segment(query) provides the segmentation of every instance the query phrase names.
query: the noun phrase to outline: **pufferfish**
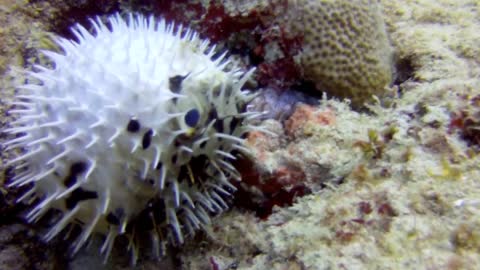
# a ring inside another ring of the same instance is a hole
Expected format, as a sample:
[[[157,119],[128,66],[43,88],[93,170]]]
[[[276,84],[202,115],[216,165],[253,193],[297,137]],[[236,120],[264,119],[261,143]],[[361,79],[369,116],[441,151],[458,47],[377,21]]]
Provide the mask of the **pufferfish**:
[[[189,236],[208,225],[213,215],[228,209],[227,199],[235,190],[232,179],[240,180],[241,176],[232,163],[239,155],[250,155],[245,143],[245,135],[258,127],[248,123],[262,113],[247,111],[248,103],[256,96],[242,87],[255,70],[244,71],[225,54],[219,53],[215,46],[200,38],[197,33],[180,25],[169,24],[165,20],[131,14],[125,19],[117,14],[109,17],[106,24],[100,18],[90,19],[92,32],[78,24],[71,28],[76,40],[53,37],[60,51],[41,51],[51,61],[51,65],[35,65],[33,71],[22,72],[27,78],[18,88],[10,113],[17,117],[6,131],[12,137],[3,144],[8,150],[20,150],[21,154],[6,164],[14,168],[14,176],[9,186],[27,186],[31,187],[18,201],[32,204],[32,209],[26,215],[27,222],[35,222],[54,210],[54,219],[44,237],[47,242],[62,233],[73,234],[72,253],[76,252],[95,235],[103,236],[101,251],[107,259],[118,236],[125,236],[134,263],[137,259],[145,235],[154,254],[161,258],[168,244],[179,245]]]

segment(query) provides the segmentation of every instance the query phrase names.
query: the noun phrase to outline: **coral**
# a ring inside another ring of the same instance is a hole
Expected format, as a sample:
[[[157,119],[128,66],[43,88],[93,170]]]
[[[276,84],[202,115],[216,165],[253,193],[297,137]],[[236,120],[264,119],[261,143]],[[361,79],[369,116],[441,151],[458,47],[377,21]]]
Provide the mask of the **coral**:
[[[18,200],[37,204],[27,215],[28,222],[38,221],[51,209],[57,210],[52,226],[45,236],[45,240],[51,240],[62,231],[81,231],[73,236],[72,252],[76,253],[94,233],[104,234],[105,238],[101,250],[107,260],[117,236],[126,235],[133,262],[138,260],[141,236],[149,236],[154,255],[164,254],[166,243],[182,244],[185,237],[210,223],[210,215],[228,209],[227,199],[235,188],[230,182],[230,178],[240,179],[240,175],[230,163],[241,153],[249,154],[241,137],[254,128],[244,121],[259,114],[245,111],[246,103],[254,97],[241,89],[254,70],[245,73],[233,65],[226,56],[217,54],[214,46],[198,38],[197,33],[153,18],[130,15],[127,21],[117,15],[109,18],[108,27],[98,18],[91,21],[96,34],[91,34],[81,24],[72,28],[76,41],[56,37],[55,41],[64,52],[42,51],[53,63],[53,67],[37,65],[35,71],[25,71],[28,81],[18,86],[19,92],[11,103],[14,107],[9,112],[19,117],[6,131],[12,136],[2,145],[10,150],[21,149],[23,153],[9,161],[6,166],[14,165],[15,176],[11,180],[10,186],[34,185]]]
[[[336,97],[347,98],[351,100],[353,105],[357,107],[370,100],[372,95],[383,96],[386,88],[392,81],[393,68],[392,55],[393,51],[385,29],[382,12],[378,1],[374,0],[335,1],[329,0],[298,0],[303,17],[304,35],[303,53],[301,55],[301,64],[303,68],[305,77],[315,82],[317,89],[321,91],[325,91]]]

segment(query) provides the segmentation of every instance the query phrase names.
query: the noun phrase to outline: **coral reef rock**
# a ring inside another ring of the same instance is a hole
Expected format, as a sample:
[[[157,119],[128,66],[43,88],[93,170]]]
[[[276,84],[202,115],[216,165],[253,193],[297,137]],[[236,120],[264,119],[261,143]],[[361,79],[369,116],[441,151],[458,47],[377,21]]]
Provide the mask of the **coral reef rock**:
[[[380,4],[373,0],[334,1],[330,0],[298,0],[303,19],[303,23],[304,39],[303,51],[300,58],[305,78],[311,80],[316,84],[316,88],[337,97],[350,99],[354,107],[358,107],[370,99],[372,95],[383,96],[386,87],[391,83],[393,71],[392,59],[393,51],[386,31]]]

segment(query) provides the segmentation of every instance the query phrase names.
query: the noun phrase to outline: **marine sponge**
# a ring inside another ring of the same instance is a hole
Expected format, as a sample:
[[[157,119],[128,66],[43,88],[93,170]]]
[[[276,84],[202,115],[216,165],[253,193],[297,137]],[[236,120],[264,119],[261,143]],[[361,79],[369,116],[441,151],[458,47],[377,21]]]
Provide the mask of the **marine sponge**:
[[[317,89],[328,92],[334,96],[344,98],[349,98],[354,106],[359,107],[373,95],[382,96],[384,89],[392,80],[392,49],[385,28],[379,3],[375,0],[299,0],[299,5],[303,15],[304,35],[304,43],[301,61],[305,77],[315,82]]]
[[[35,66],[36,71],[25,71],[28,79],[19,89],[10,112],[18,117],[7,131],[13,138],[3,144],[9,150],[21,149],[23,154],[9,161],[8,166],[14,165],[15,176],[10,186],[33,186],[18,200],[37,204],[26,216],[29,222],[35,222],[52,209],[56,209],[52,227],[44,237],[48,242],[62,231],[77,232],[71,251],[76,252],[96,233],[105,236],[101,250],[107,260],[117,236],[125,234],[134,263],[138,257],[140,240],[149,235],[154,255],[161,256],[167,243],[181,244],[186,236],[190,235],[210,222],[210,216],[229,208],[226,200],[235,189],[229,179],[240,179],[240,175],[230,162],[242,153],[248,155],[249,151],[244,145],[244,134],[254,128],[245,122],[259,113],[246,111],[246,105],[254,96],[241,88],[254,71],[243,72],[205,40],[201,40],[195,32],[156,19],[130,15],[128,21],[116,15],[109,17],[107,25],[99,19],[90,21],[96,34],[92,34],[79,24],[72,28],[76,42],[55,36],[55,41],[64,52],[42,51],[53,63],[53,67]]]

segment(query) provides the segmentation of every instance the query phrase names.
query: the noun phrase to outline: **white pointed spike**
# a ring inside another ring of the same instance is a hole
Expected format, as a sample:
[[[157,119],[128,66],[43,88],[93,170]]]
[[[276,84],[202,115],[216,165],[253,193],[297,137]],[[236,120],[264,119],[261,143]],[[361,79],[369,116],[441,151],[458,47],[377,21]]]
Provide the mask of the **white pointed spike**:
[[[39,114],[29,115],[25,115],[18,119],[12,122],[11,121],[11,126],[16,126],[30,122],[30,121],[35,120],[41,119],[46,117],[47,116],[43,113],[41,113]]]
[[[88,110],[86,109],[88,109],[86,105],[82,104],[79,105],[74,107],[71,107],[67,108],[68,111],[73,112],[84,112]]]
[[[33,188],[31,188],[15,201],[17,203],[24,202],[26,198],[31,198],[34,193],[35,193],[35,189]]]
[[[85,172],[85,176],[84,178],[86,183],[88,181],[91,174],[93,172],[97,165],[97,161],[95,159],[91,159],[91,158],[87,161],[89,161],[90,165],[86,173]]]
[[[202,226],[202,224],[210,224],[211,222],[210,216],[207,213],[205,209],[201,206],[200,206],[196,208],[196,212],[197,216],[201,221],[200,226]]]
[[[232,194],[221,187],[221,186],[216,184],[208,183],[207,186],[209,186],[213,188],[223,194],[227,196],[229,196]]]
[[[226,169],[230,172],[234,172],[234,173],[238,174],[238,172],[234,166],[230,163],[226,161],[219,159],[216,160],[220,163],[218,164],[220,164],[224,166],[224,169]]]
[[[135,139],[134,144],[134,146],[132,148],[130,153],[134,153],[140,146],[141,145],[141,141],[139,139]]]
[[[218,138],[222,138],[225,139],[242,144],[246,143],[245,142],[245,139],[238,138],[238,137],[223,133],[215,133],[214,136]]]
[[[16,165],[14,169],[16,170],[20,170],[25,168],[29,166],[30,165],[26,162]]]
[[[107,187],[104,192],[103,196],[104,200],[102,201],[101,208],[101,213],[104,215],[106,215],[109,208],[110,203],[111,199],[110,197],[111,191],[110,193],[110,188]]]
[[[112,135],[108,140],[108,142],[107,140],[108,144],[112,144],[115,139],[119,137],[117,136],[121,136],[119,135],[122,134],[122,130],[118,128],[116,128],[114,133]]]
[[[224,172],[223,171],[221,167],[217,164],[215,160],[211,159],[213,160],[210,160],[211,163],[220,174],[221,177],[219,179],[226,185],[234,190],[236,190],[236,189],[227,179]]]
[[[8,167],[18,162],[24,161],[29,158],[34,156],[39,153],[43,151],[44,149],[43,145],[41,145],[41,146],[18,157],[9,161],[5,164],[5,167]]]
[[[243,146],[238,144],[234,144],[232,147],[237,150],[248,156],[252,156],[253,154],[251,150],[246,147]]]
[[[161,168],[160,185],[160,190],[163,190],[164,188],[166,177],[167,171],[165,167],[165,165]]]
[[[188,193],[182,191],[181,193],[181,197],[185,200],[186,200],[188,204],[191,208],[195,208],[195,206],[192,200],[188,194]]]
[[[111,253],[112,248],[114,243],[115,237],[116,239],[116,234],[113,230],[113,228],[111,228],[107,236],[107,238],[102,246],[101,251],[101,253],[105,253],[104,254],[103,264],[106,264],[109,257]]]
[[[193,212],[188,208],[183,208],[186,213],[186,217],[191,220],[194,225],[195,228],[198,229],[199,229],[200,220],[196,217],[195,213]]]
[[[211,138],[207,136],[197,140],[193,143],[194,147],[194,148],[198,148],[200,145],[201,144],[204,142],[209,140]]]
[[[137,259],[138,261],[138,257],[139,251],[137,245],[135,245],[133,236],[130,238],[129,239],[129,244],[131,252],[131,265],[136,265]]]
[[[222,184],[226,186],[232,190],[235,191],[238,189],[228,180],[223,172],[223,171],[217,169],[219,172],[221,176],[222,177],[218,178]]]
[[[92,137],[90,138],[92,138],[90,142],[86,145],[85,146],[84,148],[87,149],[89,148],[99,141],[100,137],[98,135],[94,134],[90,136]]]
[[[211,191],[210,193],[213,198],[214,199],[222,205],[223,210],[224,210],[228,209],[228,206],[221,196],[218,195],[215,191]]]
[[[150,232],[150,237],[152,244],[152,249],[154,252],[155,259],[156,258],[160,258],[160,240],[158,235],[155,230],[151,231]]]
[[[69,222],[73,220],[73,218],[80,209],[79,205],[77,205],[74,209],[64,214],[64,215],[60,221],[56,223],[44,237],[44,241],[48,242],[60,232]]]
[[[172,188],[174,195],[175,208],[178,208],[180,205],[180,194],[179,190],[178,183],[175,179],[173,182]]]
[[[196,200],[197,201],[209,210],[209,211],[214,212],[216,211],[212,208],[211,202],[201,193],[198,192],[198,191],[194,193]],[[198,209],[198,208],[199,207],[195,208]]]
[[[63,198],[67,196],[74,190],[81,186],[81,182],[79,181],[78,181],[73,185],[71,186],[67,189],[61,192],[56,196],[56,200],[62,199]]]
[[[215,153],[218,155],[234,160],[238,159],[237,158],[231,154],[227,152],[220,150],[216,149],[218,150],[215,150]]]
[[[184,218],[182,221],[182,225],[183,223],[185,233],[184,233],[186,236],[193,235],[195,231],[195,224],[188,218]]]
[[[258,126],[246,125],[245,128],[249,130],[247,131],[256,131],[261,132],[276,138],[277,137],[280,135],[271,131],[264,127],[260,126]]]
[[[106,123],[105,119],[101,118],[98,119],[98,120],[89,126],[89,128],[93,129],[93,128],[104,125],[105,123],[106,125]]]
[[[98,212],[93,219],[90,222],[86,228],[84,228],[76,243],[74,244],[75,246],[73,252],[75,255],[84,244],[90,236],[93,230],[97,224],[101,216],[100,212],[99,214]]]
[[[36,173],[30,171],[26,173],[18,176],[16,176],[11,180],[13,181],[6,186],[8,187],[19,187],[25,185],[25,183],[29,183],[34,181],[35,178],[36,180]]]
[[[9,110],[10,115],[11,114],[24,115],[32,115],[38,113],[33,109],[11,109],[13,110]],[[8,130],[10,129],[6,129],[6,131]]]
[[[38,204],[27,214],[26,218],[29,223],[32,223],[40,218],[45,213],[50,209],[49,205],[50,205],[53,200],[54,202],[55,196],[57,194],[53,194],[43,200]]]
[[[51,102],[49,103],[56,102],[64,103],[67,102],[71,102],[71,100],[67,98],[57,97],[45,96],[37,95],[31,94],[33,95],[23,95],[19,94],[18,96],[17,94],[17,98],[24,98],[30,100],[35,100],[43,102]]]
[[[171,224],[173,226],[175,235],[176,235],[178,243],[181,244],[182,244],[184,240],[183,237],[181,230],[181,228],[178,221],[177,216],[173,208],[169,207],[168,208],[168,216],[169,224]]]
[[[255,68],[252,68],[246,72],[240,79],[236,85],[240,88],[245,84],[248,79],[250,79],[255,70]]]
[[[17,86],[18,89],[20,89],[32,91],[36,92],[38,91],[42,91],[44,88],[42,86],[34,84],[25,84],[23,85]]]
[[[70,135],[66,137],[61,140],[60,140],[55,144],[59,145],[64,143],[70,140],[72,140],[79,137],[83,132],[79,130],[77,130],[77,131]]]
[[[223,70],[231,63],[231,60],[230,59],[226,59],[222,62],[218,64],[220,65],[217,66],[218,69]]]
[[[30,147],[35,145],[38,144],[46,142],[54,138],[54,136],[50,133],[45,137],[43,137],[36,140],[30,141],[26,146]]]
[[[119,229],[119,234],[124,234],[126,230],[127,223],[127,219],[124,217],[121,223],[121,225]]]
[[[155,167],[158,163],[160,159],[161,150],[160,149],[159,145],[155,144],[153,147],[154,151],[154,158],[152,163],[151,164],[152,169],[155,169]]]
[[[45,178],[49,175],[53,173],[54,173],[57,168],[58,167],[54,166],[53,167],[47,170],[46,170],[32,178],[28,181],[26,181],[20,184],[19,186],[22,186],[27,184],[31,182],[32,181],[39,181]]]
[[[216,210],[214,208],[213,212],[217,213],[221,213],[223,211],[223,207],[217,203],[218,202],[209,196],[208,199],[209,201]]]
[[[30,102],[20,101],[13,101],[8,103],[10,104],[8,105],[15,106],[22,106],[30,108],[30,107],[34,105],[34,104]]]
[[[57,62],[65,61],[63,59],[65,56],[52,51],[46,50],[41,50],[40,52],[51,60],[55,63],[55,62],[59,63]],[[41,71],[45,72],[45,67],[37,65],[35,65],[35,68],[39,69]],[[47,69],[47,71],[51,71],[49,70]],[[43,67],[40,69],[38,68]]]
[[[141,178],[144,179],[146,178],[149,170],[149,166],[150,164],[148,159],[146,158],[142,158],[143,166],[141,174]]]
[[[216,46],[217,45],[213,44],[210,49],[207,53],[207,57],[210,58],[215,54],[216,50]]]
[[[66,147],[63,151],[52,158],[46,162],[47,165],[51,164],[60,159],[64,157],[70,153],[71,151],[72,150]]]
[[[72,28],[72,31],[77,38],[78,38],[80,42],[84,42],[92,38],[92,36],[85,27],[84,27],[80,24],[76,24],[75,27]]]
[[[29,135],[25,135],[23,136],[9,140],[2,144],[3,147],[7,147],[11,145],[17,144],[21,144],[29,140],[32,137]]]
[[[186,146],[182,146],[179,148],[189,153],[193,153],[193,150],[190,148]]]
[[[236,115],[236,117],[249,119],[253,119],[253,118],[261,116],[269,112],[264,112],[250,111],[246,111],[241,113],[240,113]]]
[[[213,63],[217,66],[219,65],[226,56],[228,52],[226,51],[224,51],[218,58],[213,61]]]

